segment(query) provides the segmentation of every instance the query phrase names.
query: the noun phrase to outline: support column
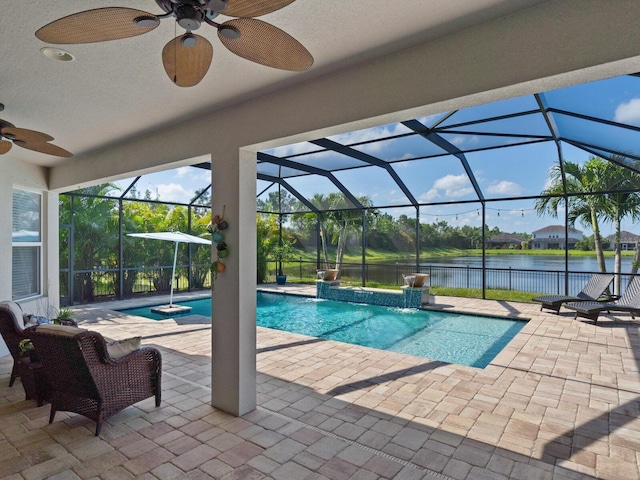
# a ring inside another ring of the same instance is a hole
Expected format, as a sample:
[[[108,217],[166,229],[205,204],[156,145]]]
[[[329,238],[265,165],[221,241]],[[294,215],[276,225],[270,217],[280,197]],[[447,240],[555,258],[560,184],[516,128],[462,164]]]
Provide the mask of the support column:
[[[222,159],[212,158],[212,215],[222,215],[224,208],[224,218],[228,223],[228,228],[223,231],[229,252],[228,257],[221,259],[227,268],[218,275],[213,287],[212,299],[212,405],[234,415],[242,415],[255,409],[256,405],[256,189],[256,152],[237,151],[228,153],[229,157]],[[216,258],[215,243],[212,249],[212,259]]]
[[[57,309],[60,307],[60,284],[59,280],[60,274],[59,251],[59,194],[49,191],[44,191],[42,198],[43,235],[42,242],[44,251],[43,280],[43,295],[47,297],[50,305]]]

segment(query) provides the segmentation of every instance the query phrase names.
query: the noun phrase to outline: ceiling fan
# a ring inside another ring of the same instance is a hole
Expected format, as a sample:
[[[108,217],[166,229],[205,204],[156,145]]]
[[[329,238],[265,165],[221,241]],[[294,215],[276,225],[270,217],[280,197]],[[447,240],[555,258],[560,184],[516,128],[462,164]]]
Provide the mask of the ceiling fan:
[[[162,53],[163,65],[168,76],[177,86],[186,87],[198,84],[208,71],[213,55],[213,48],[210,42],[202,36],[192,33],[204,23],[217,29],[218,37],[222,44],[233,53],[248,60],[270,67],[294,71],[303,71],[309,69],[313,63],[313,57],[303,45],[287,33],[268,23],[254,18],[274,11],[290,4],[295,0],[154,0],[165,13],[158,15],[135,9],[123,7],[108,7],[84,11],[55,20],[36,31],[35,36],[44,42],[56,44],[77,44],[99,42],[134,37],[148,32],[156,28],[162,19],[175,17],[176,23],[187,32],[167,42]],[[214,21],[219,15],[235,17],[222,23]]]
[[[0,119],[0,155],[9,152],[14,144],[27,149],[43,153],[60,157],[69,157],[73,156],[71,152],[50,143],[54,138],[47,134],[32,130],[19,128],[7,121]],[[0,103],[0,111],[4,110],[4,105]]]

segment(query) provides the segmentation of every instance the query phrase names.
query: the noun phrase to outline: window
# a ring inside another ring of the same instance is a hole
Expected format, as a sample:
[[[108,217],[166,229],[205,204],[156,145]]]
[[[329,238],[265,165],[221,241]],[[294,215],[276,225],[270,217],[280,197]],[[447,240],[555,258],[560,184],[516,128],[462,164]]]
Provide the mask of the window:
[[[41,294],[41,252],[42,248],[41,229],[41,194],[18,189],[13,189],[12,218],[12,299],[16,300]]]

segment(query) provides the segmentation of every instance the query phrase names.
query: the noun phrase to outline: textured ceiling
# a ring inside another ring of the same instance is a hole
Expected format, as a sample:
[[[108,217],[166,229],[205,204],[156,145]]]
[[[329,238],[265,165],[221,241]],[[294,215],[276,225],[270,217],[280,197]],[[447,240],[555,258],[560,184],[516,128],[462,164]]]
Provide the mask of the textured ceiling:
[[[77,57],[74,62],[56,62],[39,53],[45,45],[33,35],[37,29],[58,18],[84,10],[110,6],[129,6],[157,14],[162,13],[154,0],[139,0],[133,5],[123,0],[88,0],[81,2],[62,0],[3,0],[3,12],[0,18],[0,53],[4,67],[0,70],[1,102],[6,106],[0,117],[20,127],[45,132],[55,137],[53,143],[79,155],[218,109],[284,88],[290,85],[428,40],[437,38],[545,2],[541,0],[401,0],[389,11],[389,3],[378,0],[299,0],[279,11],[260,17],[297,38],[314,56],[315,62],[311,69],[303,73],[280,71],[249,62],[232,54],[218,41],[215,29],[204,24],[196,33],[207,37],[213,45],[214,55],[210,70],[201,83],[194,87],[182,88],[173,85],[164,72],[161,60],[162,47],[176,34],[175,23],[172,19],[163,20],[158,28],[142,36],[96,44],[61,46]],[[55,166],[66,160],[15,147],[5,156],[44,166]]]

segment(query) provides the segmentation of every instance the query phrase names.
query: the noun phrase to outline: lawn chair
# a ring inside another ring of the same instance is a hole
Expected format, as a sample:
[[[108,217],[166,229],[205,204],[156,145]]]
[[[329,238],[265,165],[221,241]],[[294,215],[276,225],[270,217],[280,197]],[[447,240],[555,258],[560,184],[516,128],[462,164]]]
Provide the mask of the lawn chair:
[[[533,302],[539,302],[542,304],[540,310],[544,308],[558,312],[563,304],[571,302],[597,302],[613,280],[613,274],[593,274],[589,281],[584,287],[576,296],[549,295],[532,298]]]
[[[564,306],[576,312],[575,319],[579,316],[592,320],[596,323],[601,312],[605,311],[609,313],[613,311],[626,312],[631,313],[631,316],[634,320],[636,315],[640,315],[640,280],[631,280],[623,295],[616,302],[588,302],[570,303]]]
[[[150,397],[155,397],[155,405],[160,406],[161,396],[161,354],[157,349],[150,347],[134,349],[128,353],[119,350],[120,358],[114,357],[101,333],[68,326],[43,325],[25,330],[32,340],[51,386],[52,393],[49,423],[53,422],[56,411],[66,411],[78,413],[96,422],[95,436],[99,435],[103,421],[127,407]]]
[[[21,355],[19,348],[19,342],[29,337],[24,332],[24,326],[23,313],[21,307],[16,303],[12,301],[4,301],[0,303],[0,332],[11,355],[14,362],[9,383],[10,388],[14,383],[15,379],[20,376],[20,372],[19,363]]]

